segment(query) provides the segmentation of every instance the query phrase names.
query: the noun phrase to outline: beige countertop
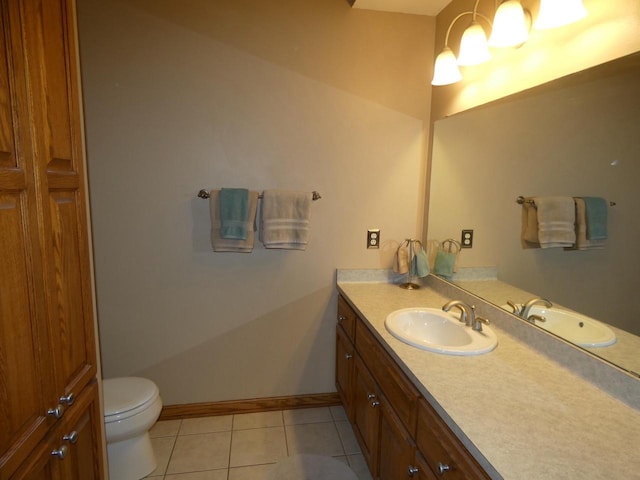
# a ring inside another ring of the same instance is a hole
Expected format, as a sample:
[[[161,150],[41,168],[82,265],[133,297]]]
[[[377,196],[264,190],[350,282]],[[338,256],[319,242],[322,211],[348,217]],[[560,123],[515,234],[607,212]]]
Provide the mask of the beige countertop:
[[[498,336],[499,344],[495,350],[484,355],[461,357],[433,353],[412,347],[391,336],[384,327],[384,319],[393,310],[410,307],[440,307],[449,299],[431,288],[409,291],[388,283],[338,281],[338,288],[369,325],[385,347],[424,395],[442,415],[444,419],[493,478],[539,480],[560,479],[640,479],[640,412],[597,387],[496,325],[491,325]]]

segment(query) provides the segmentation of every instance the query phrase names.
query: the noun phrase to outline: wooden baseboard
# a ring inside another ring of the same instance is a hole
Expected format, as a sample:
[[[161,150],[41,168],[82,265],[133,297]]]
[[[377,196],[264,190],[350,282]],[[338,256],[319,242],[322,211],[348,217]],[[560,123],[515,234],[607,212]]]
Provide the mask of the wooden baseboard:
[[[159,420],[180,419],[207,416],[212,416],[280,410],[340,405],[341,401],[338,393],[327,393],[323,394],[316,394],[293,396],[262,398],[243,400],[186,404],[170,405],[163,406]]]

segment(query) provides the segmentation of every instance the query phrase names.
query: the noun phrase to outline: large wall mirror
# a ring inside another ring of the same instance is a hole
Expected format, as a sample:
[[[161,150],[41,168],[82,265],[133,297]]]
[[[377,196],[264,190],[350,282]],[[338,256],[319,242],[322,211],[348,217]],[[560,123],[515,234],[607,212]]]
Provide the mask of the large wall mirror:
[[[587,348],[590,352],[640,376],[640,315],[636,300],[640,283],[640,52],[436,122],[434,127],[428,223],[429,239],[460,238],[461,229],[474,229],[474,247],[462,251],[459,261],[460,268],[496,267],[498,282],[453,280],[461,286],[500,306],[510,300],[522,302],[529,296],[546,297],[556,304],[607,323],[617,334],[617,342],[610,346]],[[522,207],[516,201],[519,196],[531,197],[544,195],[589,196],[602,197],[616,204],[608,209],[608,237],[602,250],[568,251],[561,248],[541,249],[523,249],[520,240]]]

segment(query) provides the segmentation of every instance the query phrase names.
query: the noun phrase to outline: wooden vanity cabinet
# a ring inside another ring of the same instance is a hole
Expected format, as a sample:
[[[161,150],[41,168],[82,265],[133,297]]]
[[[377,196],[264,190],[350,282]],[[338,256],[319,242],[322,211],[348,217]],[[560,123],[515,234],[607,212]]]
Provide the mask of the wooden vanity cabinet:
[[[343,319],[338,325],[337,365],[336,370],[336,385],[343,399],[347,398],[350,403],[345,406],[355,434],[373,478],[377,480],[399,480],[404,479],[433,480],[437,478],[475,480],[485,480],[489,477],[435,411],[422,396],[366,325],[354,312],[343,298],[339,297],[339,313]],[[354,337],[349,337],[344,329],[345,319],[354,318]],[[348,352],[353,362],[349,363],[350,373],[344,373],[348,369],[343,355]]]

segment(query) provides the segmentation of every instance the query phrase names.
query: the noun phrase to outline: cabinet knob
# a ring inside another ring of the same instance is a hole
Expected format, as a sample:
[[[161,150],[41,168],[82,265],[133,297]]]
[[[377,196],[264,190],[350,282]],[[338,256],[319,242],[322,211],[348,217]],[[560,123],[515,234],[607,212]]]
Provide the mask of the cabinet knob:
[[[444,464],[440,462],[438,462],[437,466],[438,472],[440,475],[444,475],[446,472],[451,470],[451,468],[448,464]]]
[[[376,398],[376,394],[372,393],[368,393],[367,398],[368,400],[372,400]]]
[[[349,353],[346,353],[345,355],[345,359],[349,360],[350,359],[354,356],[353,355]]]
[[[60,404],[58,404],[55,408],[51,408],[47,411],[47,415],[55,417],[57,419],[61,418],[63,415],[65,410],[64,405]]]
[[[417,467],[410,465],[409,464],[407,472],[409,477],[412,477],[419,472],[419,469]]]
[[[67,434],[62,437],[63,441],[67,441],[72,444],[75,444],[78,440],[79,435],[77,431],[74,430],[68,434]]]
[[[381,403],[377,400],[375,400],[371,402],[371,406],[375,408],[379,406],[380,404]]]
[[[61,396],[59,399],[60,403],[70,406],[74,403],[75,399],[75,393],[71,392],[65,396]]]
[[[68,447],[63,445],[59,449],[50,451],[51,456],[56,457],[61,460],[64,459],[68,451]]]
[[[344,321],[345,319],[346,321],[346,317],[343,315],[339,314],[338,317],[338,322],[340,322],[340,323]]]

